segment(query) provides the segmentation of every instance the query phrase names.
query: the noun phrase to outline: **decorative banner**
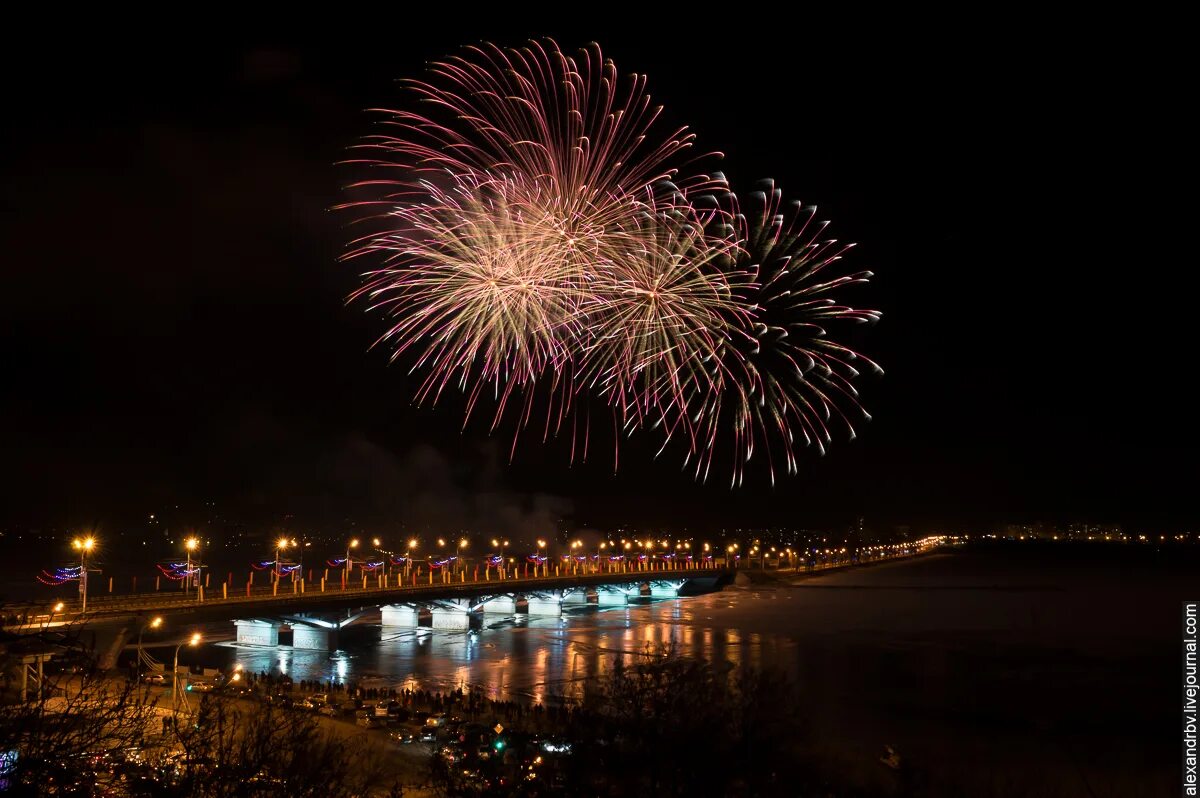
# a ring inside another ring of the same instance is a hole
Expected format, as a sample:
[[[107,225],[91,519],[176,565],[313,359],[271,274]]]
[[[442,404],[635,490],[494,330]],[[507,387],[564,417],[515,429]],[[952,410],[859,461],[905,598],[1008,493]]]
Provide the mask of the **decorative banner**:
[[[526,556],[527,561],[541,564],[546,562],[549,558],[546,556],[541,556],[535,553]]]
[[[270,561],[252,562],[251,564],[252,568],[256,570],[265,570],[274,567],[277,561],[274,560]]]
[[[54,586],[60,585],[70,581],[75,581],[80,579],[82,572],[82,566],[67,566],[69,567],[57,568],[52,572],[45,570],[36,576],[39,582],[49,585]]]
[[[503,562],[504,558],[499,555],[493,555],[488,557],[487,562],[488,566],[499,567]]]
[[[456,560],[457,556],[451,556],[441,560],[431,560],[429,563],[431,568],[440,568],[450,564]]]
[[[201,566],[197,563],[193,563],[190,572],[186,562],[180,563],[158,563],[156,566],[162,575],[174,581],[182,581],[191,575],[199,574]]]
[[[390,558],[393,565],[403,565],[407,564],[411,562],[412,558],[401,556],[394,556]]]
[[[368,561],[364,562],[360,562],[361,568],[368,571],[374,571],[383,566],[385,561],[381,560],[382,561],[372,562]]]
[[[336,558],[331,560],[327,560],[327,566],[332,567],[336,567],[344,564],[348,560],[344,558]]]

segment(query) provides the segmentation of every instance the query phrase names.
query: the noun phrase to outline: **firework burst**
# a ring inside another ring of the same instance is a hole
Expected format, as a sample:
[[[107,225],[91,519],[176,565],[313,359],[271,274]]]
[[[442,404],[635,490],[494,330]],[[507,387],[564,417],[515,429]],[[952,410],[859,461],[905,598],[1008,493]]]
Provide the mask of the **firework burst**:
[[[682,440],[696,478],[707,480],[722,442],[732,442],[733,482],[742,482],[749,462],[761,451],[773,481],[777,468],[796,473],[798,447],[811,444],[824,453],[836,421],[853,430],[852,415],[865,417],[855,391],[856,361],[879,367],[826,334],[831,323],[876,321],[880,314],[839,304],[835,297],[842,288],[869,280],[870,272],[828,276],[850,246],[824,239],[813,208],[785,204],[772,184],[746,216],[722,176],[688,171],[693,137],[684,127],[664,132],[641,75],[623,80],[595,44],[570,57],[549,41],[506,50],[486,43],[432,64],[427,79],[404,84],[421,110],[384,110],[383,132],[364,140],[350,164],[374,170],[374,177],[350,185],[361,231],[345,257],[371,259],[360,289],[351,296],[390,319],[380,341],[420,373],[417,401],[436,404],[449,387],[466,396],[465,424],[485,396],[494,401],[491,429],[497,429],[511,407],[519,408],[513,447],[540,396],[547,438],[569,425],[576,458],[578,411],[593,395],[611,411],[618,438],[646,428],[657,429],[663,448]],[[590,409],[582,422],[582,455],[586,458]]]
[[[840,275],[830,273],[854,245],[823,237],[829,222],[815,222],[816,207],[783,202],[781,190],[769,183],[766,191],[753,194],[757,204],[748,215],[738,214],[739,244],[731,269],[749,278],[734,285],[742,312],[734,323],[714,367],[713,391],[693,394],[690,408],[706,424],[708,446],[691,452],[698,478],[708,476],[718,439],[728,433],[733,440],[733,483],[740,484],[750,459],[761,449],[773,483],[780,465],[789,473],[797,473],[796,448],[813,445],[823,454],[832,439],[831,428],[836,421],[855,437],[854,416],[870,418],[859,402],[854,381],[860,374],[855,362],[882,374],[877,364],[829,336],[830,324],[878,322],[880,312],[842,305],[833,297],[847,286],[868,282],[873,273],[866,271]]]

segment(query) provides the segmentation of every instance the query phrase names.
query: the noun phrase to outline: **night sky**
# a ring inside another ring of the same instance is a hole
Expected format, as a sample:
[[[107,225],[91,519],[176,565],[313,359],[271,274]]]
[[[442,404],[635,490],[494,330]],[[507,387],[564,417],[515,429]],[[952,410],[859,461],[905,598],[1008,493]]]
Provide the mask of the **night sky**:
[[[845,29],[715,21],[703,34],[658,23],[501,25],[408,19],[291,35],[272,33],[169,39],[134,34],[19,44],[4,55],[10,84],[0,180],[0,324],[1,524],[13,528],[129,523],[166,506],[214,503],[228,520],[335,527],[344,522],[491,525],[499,518],[566,518],[576,525],[844,525],[860,514],[876,525],[977,528],[1009,521],[1103,521],[1170,531],[1197,523],[1192,331],[1187,281],[1196,256],[1168,250],[1174,193],[1152,184],[1174,182],[1173,125],[1162,118],[1166,89],[1096,46],[1065,57],[1055,36],[943,38],[939,27],[914,18],[874,37]],[[373,122],[363,109],[402,102],[393,79],[419,75],[423,63],[478,39],[516,45],[531,35],[552,35],[566,50],[596,39],[623,72],[646,72],[652,95],[699,135],[699,148],[724,151],[722,169],[740,190],[774,177],[788,195],[820,206],[836,237],[859,242],[849,267],[873,269],[876,281],[849,298],[884,310],[884,321],[853,340],[888,372],[860,383],[874,420],[823,457],[806,450],[799,477],[730,491],[722,478],[701,485],[633,440],[615,477],[607,459],[567,469],[565,449],[530,437],[507,464],[508,429],[490,439],[481,420],[460,435],[457,409],[413,409],[414,381],[371,345],[383,322],[342,301],[356,283],[356,268],[336,261],[349,234],[332,207],[352,175],[334,165]]]

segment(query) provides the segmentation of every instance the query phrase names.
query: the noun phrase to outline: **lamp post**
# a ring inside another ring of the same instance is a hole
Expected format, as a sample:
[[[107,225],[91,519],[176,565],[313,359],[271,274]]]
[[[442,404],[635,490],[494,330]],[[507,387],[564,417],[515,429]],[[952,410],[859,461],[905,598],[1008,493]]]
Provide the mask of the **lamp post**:
[[[185,591],[185,599],[190,591],[192,579],[191,560],[192,552],[198,548],[199,541],[195,536],[190,536],[184,542],[186,553],[186,566],[184,587]]]
[[[58,600],[52,607],[46,622],[43,626],[43,631],[45,631],[53,622],[54,615],[63,611],[65,607],[64,602]]]
[[[537,542],[537,566],[541,566],[542,562],[542,557],[541,553],[542,549],[546,546],[546,542],[542,539],[538,539]],[[536,567],[535,569],[535,576],[536,574]]]
[[[342,577],[343,587],[345,587],[352,572],[353,565],[351,557],[352,550],[358,547],[359,543],[358,538],[353,538],[347,543],[346,554]]]
[[[81,612],[86,612],[87,594],[87,580],[88,574],[86,562],[87,555],[93,550],[96,544],[95,538],[90,535],[84,538],[77,538],[72,541],[73,548],[80,552],[81,567],[80,580]]]
[[[173,703],[172,702],[173,715],[177,715],[178,711],[178,704],[181,692],[179,686],[177,675],[178,669],[179,651],[185,645],[192,647],[197,646],[201,640],[201,636],[199,632],[194,632],[188,640],[177,645],[174,654],[172,677],[172,681]]]
[[[141,679],[141,670],[144,657],[142,645],[142,636],[144,631],[147,627],[155,629],[159,628],[163,622],[162,616],[156,616],[147,624],[143,624],[139,625],[137,648],[137,662],[136,673],[139,683]]]
[[[459,540],[458,549],[459,563],[461,570],[465,573],[467,565],[463,552],[469,545],[468,538],[464,537]]]
[[[281,581],[282,571],[282,552],[289,546],[290,542],[286,537],[282,537],[277,540],[276,547],[275,576],[276,586]]]

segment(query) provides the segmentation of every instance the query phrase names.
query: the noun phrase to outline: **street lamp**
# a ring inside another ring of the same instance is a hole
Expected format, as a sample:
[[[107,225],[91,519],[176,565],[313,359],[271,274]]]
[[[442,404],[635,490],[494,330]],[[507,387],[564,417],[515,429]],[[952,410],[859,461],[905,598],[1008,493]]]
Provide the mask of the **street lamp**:
[[[65,606],[64,602],[58,600],[52,607],[47,620],[43,627],[43,631],[53,623],[53,619],[56,614],[60,613],[64,610]]]
[[[156,616],[147,624],[143,624],[139,625],[137,649],[137,663],[136,672],[138,681],[140,681],[142,664],[144,660],[144,655],[142,645],[142,634],[147,627],[154,629],[161,627],[164,619],[160,616]]]
[[[276,547],[276,561],[275,565],[276,585],[281,581],[282,571],[282,553],[290,544],[289,538],[281,537],[277,540]]]
[[[412,552],[418,547],[419,543],[418,539],[414,538],[410,538],[407,543],[405,554],[405,570],[407,574],[412,568]]]
[[[177,645],[174,654],[172,677],[173,707],[173,714],[177,715],[178,709],[178,701],[181,692],[179,688],[178,677],[177,679],[179,653],[180,649],[185,645],[192,647],[197,646],[201,641],[201,634],[198,632],[194,632],[187,641],[182,642]]]
[[[184,542],[187,557],[186,566],[184,588],[186,597],[189,593],[192,580],[191,559],[192,552],[199,546],[199,541],[196,537],[192,536],[187,538]]]
[[[356,537],[348,541],[342,581],[344,586],[351,574],[353,565],[351,557],[351,551],[359,546],[359,541]]]
[[[84,538],[77,538],[72,541],[73,548],[80,552],[81,565],[80,578],[81,612],[86,612],[87,594],[87,574],[88,576],[86,561],[87,555],[93,550],[96,544],[94,537],[90,535]]]
[[[542,539],[537,539],[537,553],[538,561],[537,565],[540,566],[542,557],[541,553],[542,549],[546,546],[546,542]]]

